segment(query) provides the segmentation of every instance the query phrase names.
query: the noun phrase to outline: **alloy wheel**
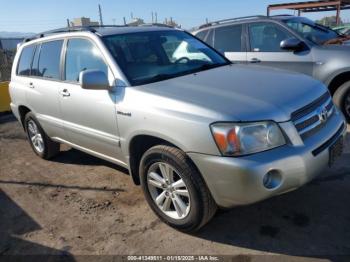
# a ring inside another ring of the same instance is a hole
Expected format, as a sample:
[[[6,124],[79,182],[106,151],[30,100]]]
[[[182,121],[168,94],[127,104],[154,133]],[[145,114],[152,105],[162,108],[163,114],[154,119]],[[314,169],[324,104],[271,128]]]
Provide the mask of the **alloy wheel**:
[[[36,151],[40,153],[43,153],[44,149],[44,142],[42,136],[42,135],[39,130],[37,125],[36,124],[33,120],[29,120],[27,126],[28,130],[28,134],[32,144]]]
[[[183,180],[178,172],[170,165],[166,163],[162,162],[158,162],[151,165],[148,171],[147,176],[147,183],[148,189],[151,195],[153,200],[159,209],[165,214],[170,217],[174,219],[182,219],[186,217],[189,213],[191,206],[190,199],[190,195],[187,187],[184,180]]]
[[[348,93],[345,97],[344,105],[345,109],[345,111],[348,117],[350,117],[350,92],[348,92]]]

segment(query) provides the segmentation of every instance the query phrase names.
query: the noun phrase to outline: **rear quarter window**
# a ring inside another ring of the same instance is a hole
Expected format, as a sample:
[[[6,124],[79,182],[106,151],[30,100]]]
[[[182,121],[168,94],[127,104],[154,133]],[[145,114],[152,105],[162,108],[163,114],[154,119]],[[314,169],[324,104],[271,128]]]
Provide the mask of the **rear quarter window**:
[[[30,46],[24,47],[20,56],[20,57],[17,69],[17,75],[24,76],[29,76],[30,74],[32,59],[33,58],[34,46],[32,45]]]
[[[206,36],[208,32],[208,30],[204,30],[202,31],[197,33],[195,36],[203,41],[204,41]]]

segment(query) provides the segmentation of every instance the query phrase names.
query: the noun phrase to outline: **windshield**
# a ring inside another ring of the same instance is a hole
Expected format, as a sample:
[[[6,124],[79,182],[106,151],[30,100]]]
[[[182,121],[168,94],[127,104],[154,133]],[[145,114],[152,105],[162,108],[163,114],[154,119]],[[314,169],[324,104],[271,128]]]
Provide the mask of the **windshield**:
[[[350,28],[346,27],[338,29],[334,30],[336,31],[340,34],[344,34],[345,35],[349,34]]]
[[[163,80],[204,70],[228,64],[231,63],[214,50],[192,36],[186,32],[175,30],[168,30],[166,31],[156,31],[131,33],[106,36],[103,39],[107,47],[132,85],[140,85]]]
[[[335,39],[339,37],[339,34],[331,29],[321,25],[319,25],[308,19],[302,18],[295,18],[291,19],[283,20],[286,25],[303,37],[308,40],[321,45],[329,41],[330,40]]]

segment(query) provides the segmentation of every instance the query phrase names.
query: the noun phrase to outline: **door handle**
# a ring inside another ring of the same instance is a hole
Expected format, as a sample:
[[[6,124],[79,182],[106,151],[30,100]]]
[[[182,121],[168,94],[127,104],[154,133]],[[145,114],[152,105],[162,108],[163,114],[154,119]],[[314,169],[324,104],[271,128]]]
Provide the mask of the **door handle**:
[[[69,91],[67,89],[63,89],[60,93],[63,97],[69,97],[70,95]]]
[[[253,58],[248,62],[253,63],[260,63],[261,61],[261,60],[257,58]]]
[[[32,82],[30,82],[29,85],[30,88],[34,88],[34,86]]]

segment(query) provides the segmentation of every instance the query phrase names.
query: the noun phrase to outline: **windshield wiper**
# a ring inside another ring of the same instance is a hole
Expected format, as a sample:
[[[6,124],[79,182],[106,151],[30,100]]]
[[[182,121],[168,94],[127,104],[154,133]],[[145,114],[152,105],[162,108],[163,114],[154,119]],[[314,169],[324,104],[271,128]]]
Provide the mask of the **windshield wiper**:
[[[342,34],[331,28],[331,27],[316,23],[315,22],[316,27],[323,31],[327,32],[330,31],[335,33],[339,36],[342,36]]]
[[[134,84],[137,85],[149,84],[149,83],[161,81],[166,80],[177,77],[202,71],[225,65],[229,65],[231,63],[216,64],[212,64],[206,63],[208,64],[204,64],[198,67],[193,69],[180,72],[173,74],[163,74],[163,73],[155,75],[149,78],[145,79],[134,80]]]
[[[218,63],[214,64],[206,63],[208,64],[204,64],[199,67],[193,70],[199,71],[203,71],[206,70],[211,69],[222,66],[228,65],[231,63]]]
[[[154,82],[165,80],[172,78],[177,76],[177,74],[159,74],[155,75],[149,78],[142,80],[135,81],[140,83],[142,84]]]

